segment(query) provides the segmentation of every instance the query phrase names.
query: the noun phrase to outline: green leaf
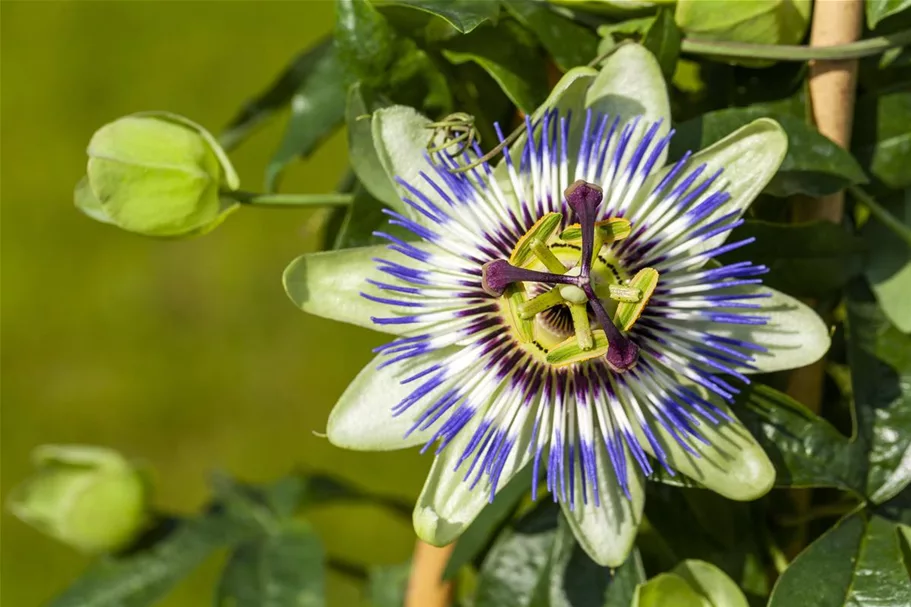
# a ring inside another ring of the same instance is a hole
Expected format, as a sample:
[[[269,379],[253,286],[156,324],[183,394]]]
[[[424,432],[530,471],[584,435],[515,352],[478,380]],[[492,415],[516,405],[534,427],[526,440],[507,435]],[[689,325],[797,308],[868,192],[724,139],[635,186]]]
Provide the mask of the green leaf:
[[[803,297],[822,297],[840,289],[852,278],[864,271],[867,247],[863,240],[850,234],[842,227],[827,221],[819,221],[802,224],[783,224],[760,221],[749,221],[735,229],[728,238],[732,242],[754,237],[756,242],[720,257],[720,262],[733,263],[747,260],[767,266],[770,272],[763,277],[763,283],[792,295]]]
[[[407,229],[387,223],[389,219],[385,212],[389,208],[374,197],[359,183],[354,189],[354,200],[348,208],[344,219],[332,244],[334,250],[369,246],[389,243],[386,239],[374,235],[375,231],[379,230],[407,241],[416,239],[415,235]]]
[[[308,157],[330,134],[342,124],[345,114],[345,105],[348,83],[335,45],[327,45],[315,59],[311,69],[303,79],[291,99],[291,112],[282,141],[266,168],[265,185],[267,191],[275,191],[281,173],[287,165],[295,159]]]
[[[769,607],[790,607],[796,605],[812,605],[816,607],[866,606],[879,605],[911,605],[911,586],[900,546],[896,526],[882,517],[858,513],[845,518],[824,534],[797,557],[780,577],[770,598]]]
[[[381,84],[386,77],[386,71],[396,58],[396,44],[397,34],[382,15],[366,0],[336,0],[336,21],[334,37],[339,63],[352,78],[374,86]]]
[[[349,91],[346,112],[346,120],[348,133],[349,159],[359,181],[373,197],[402,213],[405,206],[390,180],[378,156],[373,139],[371,113],[387,105],[383,103],[360,83],[355,83]]]
[[[887,17],[897,14],[911,7],[911,0],[866,0],[865,4],[867,25],[869,29],[874,29],[878,23]]]
[[[486,21],[496,22],[499,11],[499,3],[495,0],[378,0],[377,5],[402,5],[425,11],[443,19],[461,33],[465,34],[470,32]]]
[[[329,50],[333,43],[332,38],[326,37],[307,50],[299,54],[269,86],[255,97],[246,102],[217,138],[223,147],[230,150],[237,146],[266,121],[291,102],[294,95]]]
[[[857,493],[863,492],[864,466],[862,460],[857,457],[851,442],[826,421],[783,393],[761,384],[753,384],[744,390],[739,397],[737,410],[740,418],[751,430],[775,465],[777,475],[776,486],[785,487],[833,487]]]
[[[863,228],[862,235],[871,252],[865,271],[866,277],[883,311],[892,323],[902,332],[911,333],[911,297],[906,297],[911,290],[911,250],[906,242],[873,216]],[[893,216],[911,229],[911,191],[905,191],[904,201],[886,207],[892,212]]]
[[[672,8],[660,8],[654,22],[650,25],[643,38],[642,44],[654,54],[666,79],[670,79],[673,76],[680,52],[682,38],[681,33],[675,22]]]
[[[911,91],[903,90],[876,96],[870,96],[860,99],[855,112],[856,117],[852,137],[852,151],[865,171],[889,188],[898,189],[911,187],[911,173],[908,169],[911,163]],[[867,4],[869,10],[872,2]]]
[[[468,34],[451,39],[443,44],[442,53],[451,63],[458,64],[473,61],[483,68],[499,85],[512,102],[521,110],[530,114],[547,98],[549,90],[547,82],[545,57],[539,52],[530,34],[514,21],[503,21],[496,26],[483,26]]]
[[[626,607],[632,603],[637,586],[646,580],[646,575],[638,549],[634,548],[624,564],[618,568],[612,570],[610,583],[606,592],[603,607]]]
[[[151,545],[137,547],[137,551],[126,556],[109,558],[96,562],[73,583],[50,603],[49,607],[142,607],[154,605],[216,550],[245,539],[249,535],[250,529],[223,515],[211,514],[202,517],[182,520],[168,520],[161,525]]]
[[[503,4],[514,17],[533,32],[561,70],[566,71],[574,67],[585,65],[597,55],[598,39],[590,30],[553,11],[547,3],[524,0],[504,0]]]
[[[857,448],[865,454],[866,472],[865,493],[874,504],[888,500],[911,483],[911,355],[911,336],[902,334],[890,325],[868,292],[860,284],[849,290],[848,307],[849,358],[857,424]]]
[[[678,0],[676,7],[675,21],[688,36],[700,39],[763,44],[797,44],[801,42],[808,28],[811,9],[811,0],[768,0],[756,2],[715,3],[698,0]]]
[[[697,150],[719,140],[732,131],[758,118],[769,117],[778,121],[788,137],[787,153],[778,172],[765,189],[766,193],[781,197],[800,193],[812,196],[820,196],[837,192],[852,184],[866,183],[867,179],[862,169],[849,152],[832,142],[802,120],[789,115],[775,114],[763,108],[750,107],[714,111],[678,125],[676,135],[671,143],[669,156],[671,160],[678,159],[687,150]]]
[[[368,574],[368,596],[371,607],[400,607],[404,604],[408,581],[411,569],[411,561],[394,565],[371,567]]]
[[[282,522],[261,538],[241,544],[232,554],[223,572],[218,587],[215,605],[223,607],[319,607],[325,604],[323,549],[319,539],[308,524],[301,521],[290,520]]]
[[[550,583],[550,566],[554,543],[557,533],[559,508],[555,504],[544,502],[517,521],[512,529],[502,534],[487,556],[480,570],[475,603],[476,607],[542,607],[546,604]]]
[[[736,583],[720,569],[710,563],[698,560],[685,560],[673,569],[673,573],[680,576],[695,590],[709,601],[710,605],[717,607],[748,607],[747,599]]]
[[[527,467],[508,483],[498,494],[494,502],[485,507],[459,538],[443,573],[443,579],[452,579],[464,565],[474,561],[484,550],[492,540],[492,535],[517,508],[521,499],[525,496],[531,485],[532,469]]]

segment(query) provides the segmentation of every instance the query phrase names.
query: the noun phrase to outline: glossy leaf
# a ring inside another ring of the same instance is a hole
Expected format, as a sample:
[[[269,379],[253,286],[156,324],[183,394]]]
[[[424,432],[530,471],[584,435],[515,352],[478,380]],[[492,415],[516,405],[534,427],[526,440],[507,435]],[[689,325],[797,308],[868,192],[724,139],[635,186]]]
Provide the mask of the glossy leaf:
[[[865,171],[888,188],[899,189],[911,187],[911,173],[908,169],[911,163],[911,91],[902,90],[877,96],[862,98],[858,104],[852,139],[852,150]],[[871,5],[882,4],[874,1],[867,4],[868,10]]]
[[[441,18],[461,33],[468,33],[487,21],[496,21],[499,11],[499,3],[495,1],[479,0],[381,0],[381,4],[401,5],[410,7],[424,11]]]
[[[265,183],[267,191],[275,191],[281,173],[288,164],[297,158],[306,158],[330,135],[343,123],[348,82],[334,45],[329,45],[314,62],[311,70],[303,80],[291,99],[291,112],[282,141],[266,168]]]
[[[471,61],[482,67],[499,85],[512,102],[523,112],[532,113],[548,96],[545,58],[537,49],[529,33],[514,21],[503,21],[498,25],[481,27],[466,35],[454,38],[444,43],[442,53],[452,63],[459,64]]]
[[[443,573],[443,579],[452,579],[458,572],[461,567],[474,561],[493,540],[492,535],[504,522],[518,506],[521,499],[527,494],[532,482],[532,468],[526,468],[499,492],[494,502],[485,507],[459,538]]]
[[[759,2],[739,2],[731,4],[718,4],[696,0],[678,0],[675,17],[678,25],[690,36],[701,39],[766,44],[797,44],[801,42],[809,25],[812,0],[770,0]]]
[[[144,607],[154,605],[216,550],[244,539],[249,533],[249,529],[226,517],[214,515],[163,523],[160,536],[142,550],[126,556],[108,558],[95,563],[50,603],[48,607]]]
[[[748,220],[744,225],[733,230],[728,240],[732,242],[754,237],[756,242],[721,257],[720,262],[733,263],[747,260],[769,267],[769,273],[763,276],[763,283],[792,295],[803,297],[818,297],[827,295],[843,287],[852,278],[864,271],[867,247],[863,240],[850,234],[843,228],[827,221],[819,221],[802,224],[785,224]]]
[[[597,55],[598,39],[590,30],[555,12],[544,2],[531,2],[527,0],[506,0],[502,3],[512,15],[533,32],[561,70],[567,71],[573,67],[585,65]]]
[[[911,581],[903,558],[896,527],[893,523],[876,515],[869,517],[864,513],[856,513],[847,517],[825,533],[798,556],[779,578],[769,602],[769,607],[789,607],[793,605],[813,605],[819,607],[834,607],[888,605],[911,605]]]
[[[865,3],[867,26],[871,29],[875,28],[881,20],[904,11],[911,8],[911,0],[867,0]]]
[[[911,249],[908,244],[873,216],[864,227],[862,234],[871,252],[865,271],[866,277],[884,313],[895,326],[904,333],[911,333],[911,297],[906,297],[911,290]],[[911,228],[911,192],[906,192],[903,200],[888,207],[895,217]]]
[[[868,292],[859,284],[849,291],[848,306],[849,362],[851,366],[853,392],[857,425],[857,448],[864,452],[867,465],[864,492],[874,503],[886,501],[911,483],[911,360],[907,353],[911,351],[911,336],[901,334],[890,325]]]
[[[631,604],[638,585],[645,581],[646,575],[638,549],[634,548],[624,564],[618,568],[612,570],[610,583],[606,592],[603,607],[626,607]]]
[[[262,537],[242,544],[233,552],[224,569],[218,587],[215,605],[222,607],[320,607],[325,604],[325,590],[323,554],[321,543],[309,524],[301,521],[289,520],[278,524]]]
[[[783,487],[832,487],[860,493],[864,482],[863,461],[857,457],[850,441],[827,422],[793,399],[775,389],[759,384],[753,384],[743,391],[738,400],[738,413],[743,422],[749,427],[773,462],[777,471],[776,485]]]
[[[779,170],[765,189],[767,193],[777,196],[787,196],[800,193],[815,196],[819,196],[839,191],[849,185],[867,182],[866,175],[850,153],[823,136],[802,120],[788,115],[774,114],[762,108],[737,108],[714,111],[678,125],[676,135],[671,143],[670,159],[677,159],[687,150],[697,150],[719,140],[732,131],[752,121],[763,117],[772,118],[780,123],[788,138],[788,148]]]
[[[333,43],[332,38],[324,38],[316,44],[298,55],[266,89],[247,102],[227,125],[217,139],[225,149],[232,149],[244,140],[257,128],[290,103],[295,93],[310,75],[329,50]]]
[[[380,85],[387,76],[386,71],[395,59],[397,51],[396,44],[397,35],[384,16],[377,11],[370,2],[359,0],[335,0],[336,20],[334,38],[337,50],[339,66],[354,80],[358,80],[371,85]]]
[[[514,528],[503,534],[488,554],[480,570],[475,603],[476,607],[530,607],[545,604],[548,596],[551,558],[558,525],[558,509],[555,504],[543,502],[516,522]]]

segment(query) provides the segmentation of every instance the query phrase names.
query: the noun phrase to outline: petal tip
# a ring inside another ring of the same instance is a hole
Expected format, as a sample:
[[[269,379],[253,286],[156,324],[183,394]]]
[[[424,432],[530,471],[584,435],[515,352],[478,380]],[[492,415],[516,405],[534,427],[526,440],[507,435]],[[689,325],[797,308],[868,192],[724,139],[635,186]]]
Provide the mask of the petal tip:
[[[448,545],[460,536],[467,524],[462,521],[451,521],[444,518],[430,506],[418,505],[415,509],[413,515],[413,523],[416,534],[423,541],[434,546],[440,547]]]

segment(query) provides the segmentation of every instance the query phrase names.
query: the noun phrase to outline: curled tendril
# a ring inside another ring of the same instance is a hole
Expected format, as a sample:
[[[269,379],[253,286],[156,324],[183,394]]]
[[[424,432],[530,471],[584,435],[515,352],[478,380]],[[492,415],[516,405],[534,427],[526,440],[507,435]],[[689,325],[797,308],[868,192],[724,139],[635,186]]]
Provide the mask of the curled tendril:
[[[480,135],[475,125],[474,116],[463,112],[457,112],[446,116],[443,120],[429,123],[426,128],[433,130],[427,145],[427,153],[434,154],[457,144],[459,148],[451,155],[458,156],[477,143],[481,141]]]

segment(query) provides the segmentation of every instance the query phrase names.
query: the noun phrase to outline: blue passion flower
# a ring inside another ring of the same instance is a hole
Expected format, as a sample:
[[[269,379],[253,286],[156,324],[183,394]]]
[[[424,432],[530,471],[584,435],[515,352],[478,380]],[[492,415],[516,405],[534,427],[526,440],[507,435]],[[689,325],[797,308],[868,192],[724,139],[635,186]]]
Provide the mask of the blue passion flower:
[[[601,71],[575,70],[566,75],[547,105],[526,120],[525,132],[497,167],[475,162],[481,151],[445,148],[429,155],[409,134],[421,132],[427,121],[408,108],[389,108],[374,115],[372,134],[378,159],[391,176],[401,200],[388,213],[391,228],[376,232],[389,246],[303,256],[286,270],[287,291],[305,310],[397,334],[350,386],[329,418],[328,437],[334,444],[355,449],[384,449],[421,445],[437,457],[413,515],[418,536],[436,545],[451,542],[518,471],[531,467],[533,497],[543,488],[560,504],[581,545],[599,564],[620,565],[632,545],[644,503],[643,484],[659,467],[672,476],[679,472],[732,499],[755,499],[770,489],[776,476],[769,459],[728,407],[752,373],[809,364],[828,348],[827,329],[813,312],[795,300],[760,285],[767,268],[748,262],[721,264],[715,258],[752,241],[727,239],[749,204],[776,171],[786,151],[787,138],[775,121],[758,119],[699,154],[687,153],[665,167],[671,137],[664,84],[622,95],[610,88],[638,65],[640,81],[661,82],[654,60],[638,46],[614,54]]]

